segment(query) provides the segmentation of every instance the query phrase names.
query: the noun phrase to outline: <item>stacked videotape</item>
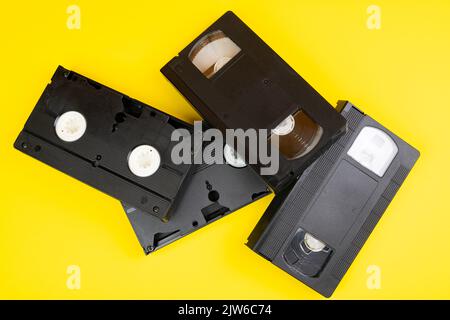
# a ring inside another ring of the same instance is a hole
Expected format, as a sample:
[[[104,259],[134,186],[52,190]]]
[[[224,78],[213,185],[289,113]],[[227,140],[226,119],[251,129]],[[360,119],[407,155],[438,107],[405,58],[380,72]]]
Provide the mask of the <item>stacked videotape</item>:
[[[232,12],[227,12],[196,38],[160,70],[163,74],[203,117],[205,130],[215,129],[224,136],[231,130],[246,132],[256,130],[267,135],[255,135],[256,152],[246,138],[218,141],[202,135],[199,145],[191,144],[188,149],[190,162],[173,161],[174,131],[185,137],[196,135],[195,127],[72,71],[59,66],[14,144],[17,149],[119,200],[145,253],[150,253],[274,191],[275,196],[248,239],[248,245],[253,251],[323,295],[329,297],[334,291],[420,155],[416,150],[349,102],[339,102],[337,110],[332,106]],[[268,151],[277,162],[276,171],[267,170],[272,164],[258,156],[261,150]],[[210,153],[211,159],[203,159],[213,147],[219,145],[219,153]]]
[[[15,142],[15,148],[121,201],[143,249],[149,253],[270,193],[264,181],[235,155],[231,154],[224,165],[173,164],[171,152],[175,143],[171,138],[173,131],[189,134],[194,130],[191,125],[74,72],[59,66]],[[193,145],[191,152],[196,155]]]
[[[415,163],[419,156],[419,152],[350,103],[342,101],[337,107],[348,122],[348,131],[333,146],[305,171],[293,187],[276,196],[251,234],[247,245],[254,251],[328,298],[334,291]]]

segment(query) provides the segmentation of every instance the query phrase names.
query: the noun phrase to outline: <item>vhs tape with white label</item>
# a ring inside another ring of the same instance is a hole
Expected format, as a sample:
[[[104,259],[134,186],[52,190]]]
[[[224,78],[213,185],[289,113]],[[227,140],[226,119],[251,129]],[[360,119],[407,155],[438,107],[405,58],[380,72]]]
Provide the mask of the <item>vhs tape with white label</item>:
[[[404,181],[419,156],[419,152],[379,123],[366,115],[349,102],[339,102],[338,108],[348,122],[348,131],[326,152],[312,165],[306,170],[293,187],[277,194],[248,239],[247,245],[257,253],[326,297],[330,297]]]

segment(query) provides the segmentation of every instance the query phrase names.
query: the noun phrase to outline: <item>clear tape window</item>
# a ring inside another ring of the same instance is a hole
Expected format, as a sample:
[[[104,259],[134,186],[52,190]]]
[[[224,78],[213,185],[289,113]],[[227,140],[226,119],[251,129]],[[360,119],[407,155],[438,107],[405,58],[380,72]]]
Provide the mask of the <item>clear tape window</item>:
[[[276,135],[279,137],[278,148],[281,154],[289,160],[298,159],[310,153],[318,144],[323,134],[323,128],[319,125],[304,112],[300,110],[293,115],[291,115],[280,123],[276,128],[272,130],[272,135]]]
[[[228,37],[221,31],[217,30],[210,33],[201,38],[194,46],[189,54],[189,58],[194,65],[208,78],[212,77],[216,73],[242,50]]]

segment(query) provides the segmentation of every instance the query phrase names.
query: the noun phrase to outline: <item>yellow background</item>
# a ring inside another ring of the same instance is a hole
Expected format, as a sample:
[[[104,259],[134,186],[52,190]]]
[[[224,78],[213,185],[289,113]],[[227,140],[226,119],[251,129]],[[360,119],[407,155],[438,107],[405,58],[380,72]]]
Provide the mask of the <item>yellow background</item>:
[[[200,298],[313,299],[322,297],[255,254],[244,245],[247,237],[271,200],[269,196],[149,256],[144,255],[125,215],[117,201],[13,149],[13,143],[58,64],[62,65],[188,121],[200,118],[158,70],[225,11],[231,9],[241,18],[332,104],[339,99],[348,99],[421,151],[420,159],[333,296],[337,299],[356,298],[450,298],[450,204],[449,200],[450,40],[450,1],[409,1],[246,1],[106,1],[73,0],[69,1],[10,1],[2,3],[0,14],[1,46],[0,189],[0,298],[163,298]],[[73,3],[81,8],[81,30],[68,30],[66,8]],[[69,290],[66,286],[68,265],[78,265],[81,269],[81,290]],[[368,30],[367,25],[367,6],[377,4],[381,10],[381,30]],[[369,290],[366,285],[368,265],[381,267],[381,290]]]

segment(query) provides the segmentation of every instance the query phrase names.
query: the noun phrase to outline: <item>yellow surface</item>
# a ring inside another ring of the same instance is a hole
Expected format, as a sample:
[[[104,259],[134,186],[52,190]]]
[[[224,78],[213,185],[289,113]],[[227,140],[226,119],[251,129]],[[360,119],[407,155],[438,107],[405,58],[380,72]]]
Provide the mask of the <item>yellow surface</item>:
[[[334,295],[336,299],[357,298],[450,298],[450,204],[449,200],[450,40],[450,1],[435,1],[347,1],[204,1],[97,1],[76,0],[70,1],[4,2],[0,11],[1,59],[0,175],[1,179],[0,252],[0,298],[231,298],[318,299],[319,295],[261,258],[244,246],[247,237],[273,196],[263,199],[181,240],[150,256],[144,256],[126,217],[117,201],[13,149],[13,143],[58,63],[188,121],[200,118],[182,97],[159,72],[159,68],[224,12],[231,9],[239,16],[332,104],[339,99],[348,99],[421,151],[420,159]],[[373,3],[381,8],[381,30],[372,30],[367,27],[367,9]],[[77,4],[81,11],[81,29],[67,29],[67,6]],[[80,266],[82,288],[71,291],[66,285],[69,265]],[[372,291],[366,286],[369,265],[379,266],[381,271],[381,289]]]

